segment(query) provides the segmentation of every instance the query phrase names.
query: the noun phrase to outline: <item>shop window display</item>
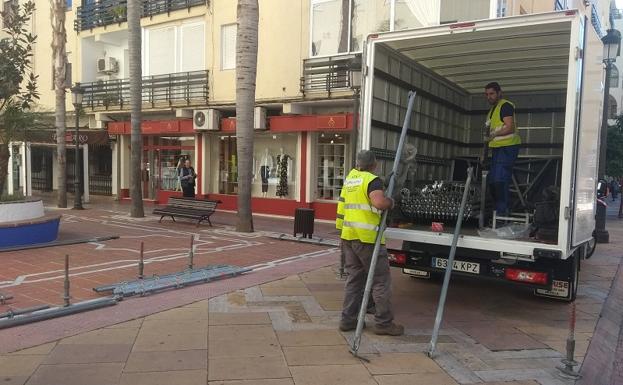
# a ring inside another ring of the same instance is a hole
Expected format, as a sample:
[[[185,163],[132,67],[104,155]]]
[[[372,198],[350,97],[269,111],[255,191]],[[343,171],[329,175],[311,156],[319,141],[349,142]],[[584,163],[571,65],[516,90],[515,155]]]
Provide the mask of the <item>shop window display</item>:
[[[144,162],[143,169],[143,191],[146,198],[154,199],[157,195],[158,191],[181,191],[181,187],[179,179],[179,170],[185,159],[190,159],[192,167],[196,167],[195,163],[194,144],[194,137],[157,137],[153,139],[153,144],[145,146],[143,161]]]
[[[349,136],[342,134],[319,134],[317,144],[317,152],[316,183],[317,199],[326,200],[336,200],[339,198],[344,179],[348,171],[345,167],[349,164]]]
[[[256,134],[254,140],[253,174],[252,185],[252,197],[258,197],[294,199],[296,190],[296,170],[298,134]],[[236,140],[235,136],[220,136],[219,147],[219,194],[237,194],[238,190],[237,183],[238,174],[237,165]]]

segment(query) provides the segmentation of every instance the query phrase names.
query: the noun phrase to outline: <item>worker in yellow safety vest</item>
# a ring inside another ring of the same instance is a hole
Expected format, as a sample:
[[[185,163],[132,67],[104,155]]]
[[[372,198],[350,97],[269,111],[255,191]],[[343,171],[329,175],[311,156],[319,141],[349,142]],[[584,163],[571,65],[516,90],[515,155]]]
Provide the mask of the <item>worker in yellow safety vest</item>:
[[[356,328],[358,312],[361,304],[368,272],[380,223],[382,211],[393,207],[394,200],[385,196],[381,179],[373,173],[377,165],[375,155],[369,151],[362,151],[357,155],[356,168],[350,171],[343,184],[340,198],[338,202],[336,227],[341,230],[341,250],[344,255],[347,277],[343,307],[339,329],[343,331],[350,331]],[[391,280],[386,248],[382,245],[375,268],[371,295],[375,305],[375,322],[374,333],[382,335],[401,335],[404,331],[403,326],[395,324],[391,304]]]
[[[510,197],[509,190],[512,179],[514,165],[518,156],[521,139],[519,135],[515,117],[515,105],[511,102],[502,98],[502,91],[500,85],[496,82],[491,82],[485,86],[485,96],[491,107],[487,115],[487,119],[485,124],[489,131],[489,136],[485,138],[492,153],[491,165],[488,177],[488,181],[495,203],[495,209],[498,216],[510,215]]]

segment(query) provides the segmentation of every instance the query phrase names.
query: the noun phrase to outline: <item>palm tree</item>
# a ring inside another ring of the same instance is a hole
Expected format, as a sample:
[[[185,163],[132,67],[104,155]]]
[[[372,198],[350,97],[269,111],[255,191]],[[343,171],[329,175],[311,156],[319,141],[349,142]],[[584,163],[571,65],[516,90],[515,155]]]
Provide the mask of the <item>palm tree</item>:
[[[65,137],[66,125],[66,81],[67,75],[66,73],[67,65],[65,15],[66,7],[65,0],[50,0],[50,16],[53,34],[51,44],[53,60],[54,82],[53,86],[55,91],[55,122],[57,141],[57,160],[59,172],[58,175],[58,186],[57,207],[62,208],[67,208],[66,157]]]
[[[237,20],[238,26],[236,39],[236,125],[238,168],[238,214],[236,229],[241,232],[253,232],[253,224],[251,206],[251,191],[253,151],[255,93],[256,87],[259,11],[258,0],[239,0],[237,8]]]
[[[141,182],[141,161],[142,147],[141,124],[142,91],[141,84],[142,77],[141,56],[141,32],[140,21],[142,4],[142,0],[127,0],[127,15],[129,39],[130,102],[131,110],[131,161],[130,184],[131,209],[130,213],[131,217],[143,217],[144,213],[142,197]]]

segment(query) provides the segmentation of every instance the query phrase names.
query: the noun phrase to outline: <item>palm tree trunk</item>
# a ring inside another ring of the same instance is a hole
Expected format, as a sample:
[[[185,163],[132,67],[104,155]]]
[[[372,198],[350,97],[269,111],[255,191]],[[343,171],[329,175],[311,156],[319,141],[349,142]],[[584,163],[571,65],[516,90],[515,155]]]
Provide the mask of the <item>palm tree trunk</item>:
[[[238,168],[238,213],[236,229],[241,232],[253,232],[253,223],[251,207],[251,192],[253,152],[254,118],[258,41],[259,8],[258,0],[238,0],[237,19],[238,24],[236,50],[236,125]]]
[[[130,177],[131,217],[143,217],[144,213],[142,197],[141,180],[141,158],[142,152],[141,119],[142,96],[141,81],[142,77],[141,56],[141,30],[140,23],[142,0],[128,0],[127,5],[127,14],[129,38],[130,105],[131,109],[131,170]]]
[[[65,15],[65,0],[50,0],[51,5],[50,14],[53,34],[51,48],[52,46],[54,79],[55,101],[55,122],[57,141],[57,151],[56,151],[58,170],[58,180],[57,205],[60,209],[67,207],[67,187],[65,134],[66,130],[66,94],[65,87],[67,63],[66,42]]]
[[[340,38],[338,48],[338,53],[348,52],[348,39],[350,34],[349,27],[349,18],[350,4],[351,0],[342,0],[342,12],[341,17]]]

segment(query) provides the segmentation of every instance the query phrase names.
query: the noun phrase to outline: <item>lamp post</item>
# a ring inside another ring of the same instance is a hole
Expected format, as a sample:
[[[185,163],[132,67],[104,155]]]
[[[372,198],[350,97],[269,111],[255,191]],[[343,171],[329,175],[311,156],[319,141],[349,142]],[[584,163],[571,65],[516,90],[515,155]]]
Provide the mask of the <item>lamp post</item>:
[[[81,195],[81,188],[82,182],[81,178],[79,150],[80,149],[79,128],[79,116],[83,101],[84,89],[81,87],[79,82],[75,82],[75,86],[71,88],[72,97],[72,101],[75,111],[75,156],[74,197],[74,205],[73,209],[79,210],[83,210]]]
[[[606,35],[601,39],[604,46],[603,59],[605,66],[605,80],[603,106],[602,125],[600,135],[600,149],[598,169],[598,178],[604,178],[606,167],[606,159],[607,137],[609,110],[609,104],[610,76],[612,65],[616,60],[620,53],[621,35],[619,31],[613,29],[609,29]],[[598,243],[609,243],[609,234],[605,227],[606,223],[606,206],[597,204],[596,221],[595,238]]]

